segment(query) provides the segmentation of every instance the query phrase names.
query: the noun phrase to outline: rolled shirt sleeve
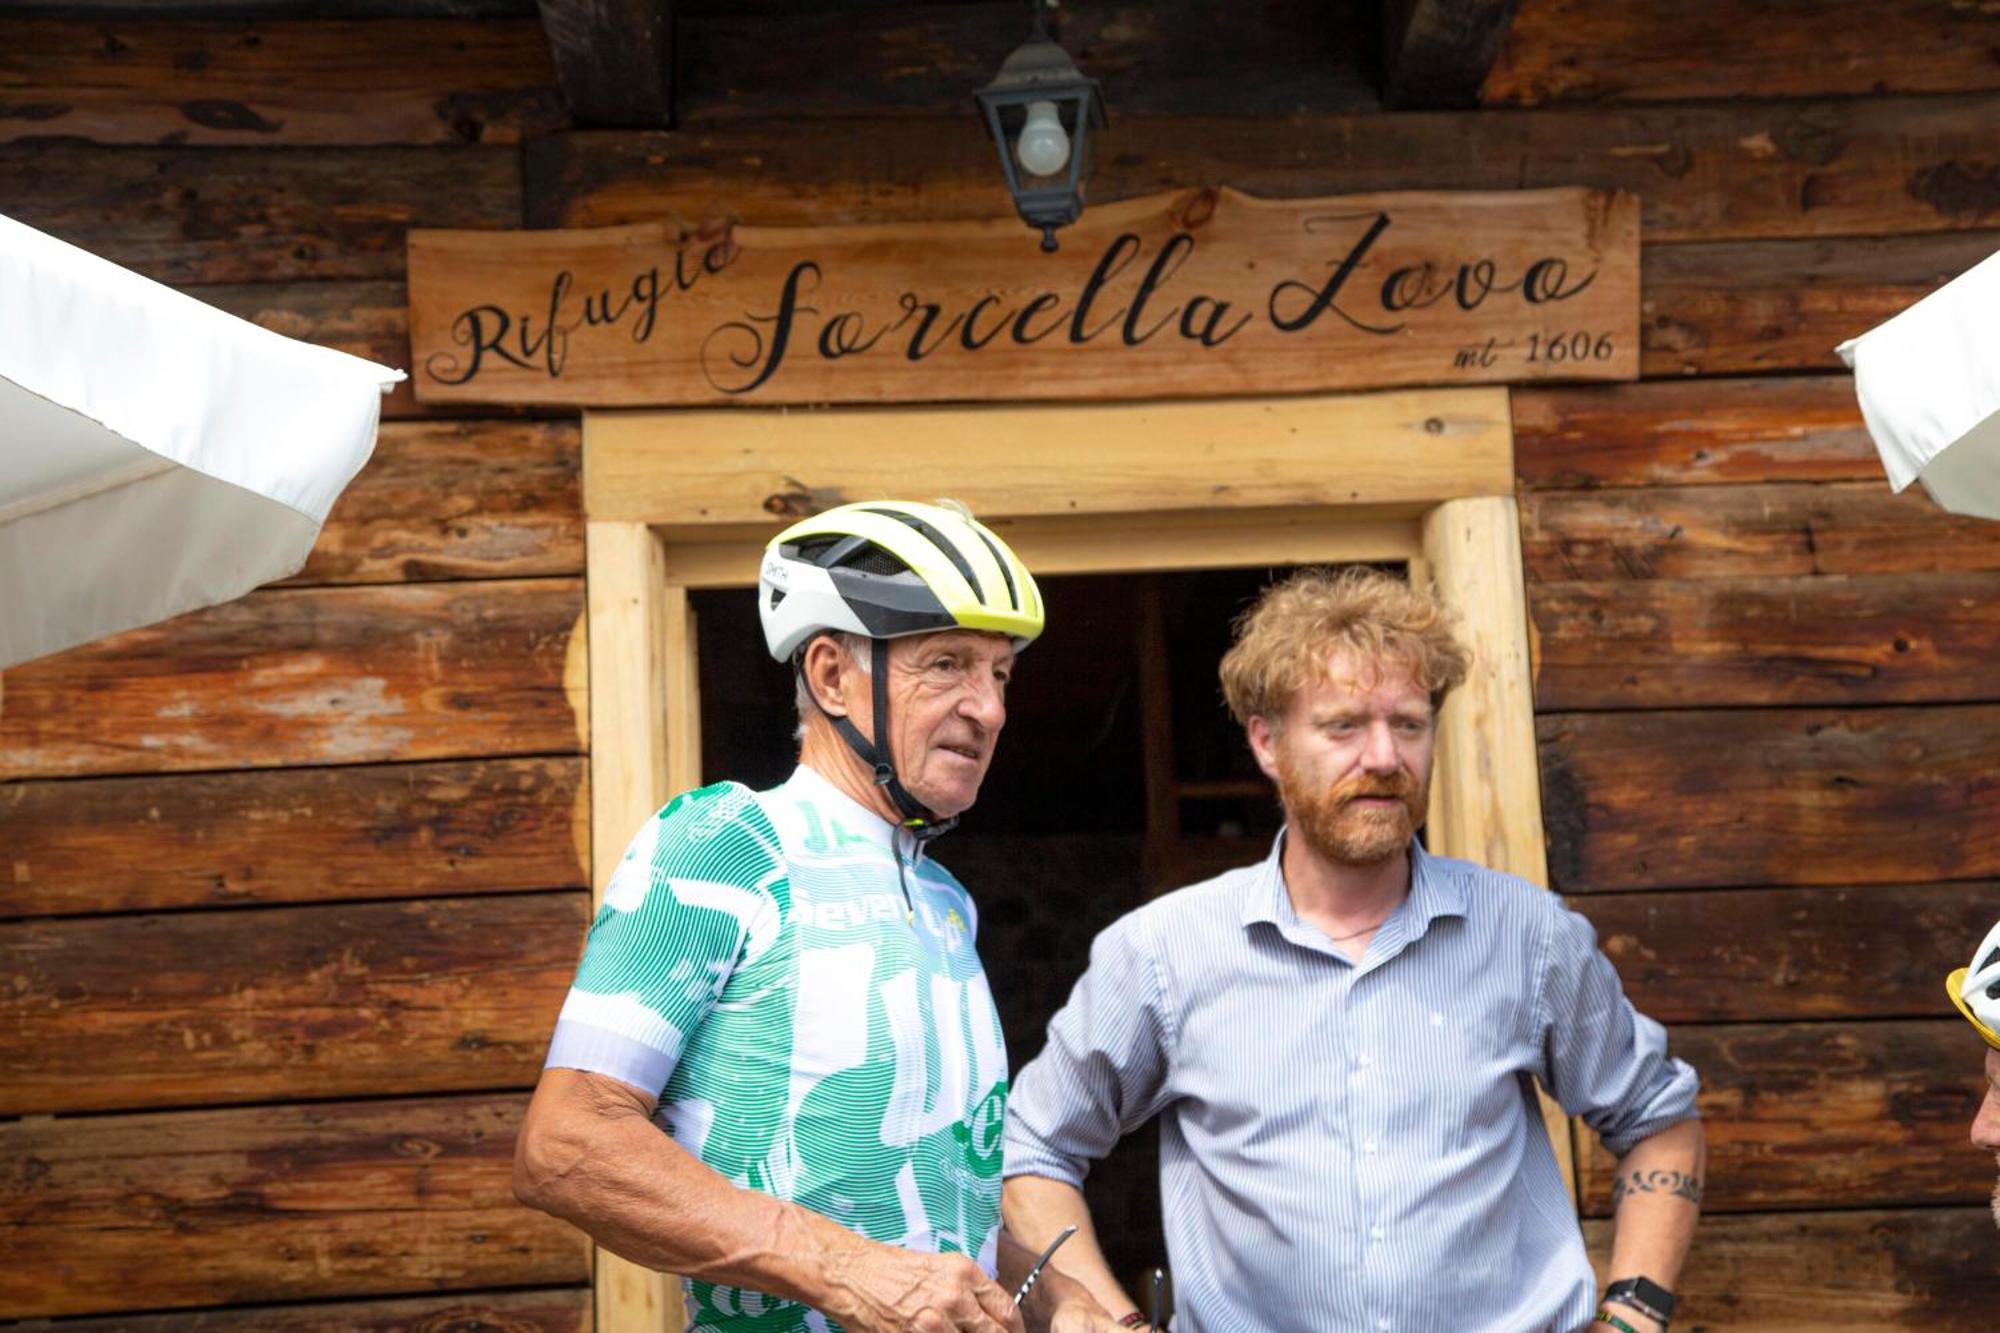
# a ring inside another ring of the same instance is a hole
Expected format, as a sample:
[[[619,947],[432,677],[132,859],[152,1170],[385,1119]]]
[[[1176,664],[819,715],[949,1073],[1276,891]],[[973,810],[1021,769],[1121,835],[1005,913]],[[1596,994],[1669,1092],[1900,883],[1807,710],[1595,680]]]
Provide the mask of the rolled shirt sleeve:
[[[1622,1156],[1643,1139],[1697,1115],[1698,1074],[1690,1065],[1669,1055],[1666,1032],[1660,1024],[1638,1012],[1625,995],[1614,967],[1598,947],[1594,927],[1584,916],[1557,906],[1550,916],[1542,948],[1537,1011],[1545,1054],[1544,1082],[1567,1112],[1581,1116],[1614,1155]]]
[[[1107,1154],[1122,1136],[1151,1118],[1166,1101],[1173,1035],[1160,966],[1147,942],[1146,913],[1131,914],[1102,932],[1093,943],[1089,965],[1062,1010],[1050,1021],[1045,1049],[1019,1073],[1010,1096],[1006,1125],[1004,1175],[1040,1175],[1081,1187],[1093,1163]]]

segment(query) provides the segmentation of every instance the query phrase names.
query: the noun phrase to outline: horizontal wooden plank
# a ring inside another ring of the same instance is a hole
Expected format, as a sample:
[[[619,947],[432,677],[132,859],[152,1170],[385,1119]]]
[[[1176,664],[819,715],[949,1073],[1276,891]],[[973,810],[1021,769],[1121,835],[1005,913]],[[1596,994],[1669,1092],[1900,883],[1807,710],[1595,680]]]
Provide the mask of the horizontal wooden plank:
[[[1916,1328],[1942,1333],[1987,1333],[2000,1289],[1993,1215],[1984,1208],[1837,1211],[1703,1217],[1677,1288],[1677,1323],[1710,1333],[1774,1333],[1778,1330],[1829,1330],[1838,1333],[1889,1333]],[[1582,1227],[1601,1281],[1607,1279],[1613,1232],[1610,1220],[1590,1219]],[[1823,1204],[1835,1208],[1843,1201],[1829,1196]]]
[[[580,431],[573,422],[390,422],[381,429],[372,458],[338,499],[305,567],[288,585],[362,583],[582,574],[584,565],[580,481]]]
[[[2000,623],[1992,612],[2000,597],[2000,573],[1709,580],[1638,580],[1538,583],[1530,589],[1529,610],[1537,643],[1535,697],[1541,710],[1675,708],[1757,705],[1992,702],[2000,699]]]
[[[582,846],[587,837],[586,765],[578,758],[547,758],[34,781],[0,784],[0,827],[6,828],[0,917],[8,917],[454,895],[588,886]]]
[[[724,6],[677,13],[679,81],[675,98],[678,123],[697,125],[732,119],[940,116],[956,118],[965,133],[983,138],[970,93],[993,78],[1006,54],[1029,37],[1028,13],[1010,0],[947,4],[789,5],[774,11]],[[1192,0],[1062,7],[1052,32],[1089,76],[1100,80],[1106,102],[1122,126],[1128,117],[1188,113],[1256,117],[1300,112],[1376,108],[1375,77],[1354,29],[1374,16],[1364,0],[1269,0],[1249,9],[1221,9]]]
[[[1693,486],[1768,481],[1865,481],[1886,486],[1880,458],[1860,416],[1852,376],[1845,374],[1583,386],[1522,386],[1511,393],[1517,472],[1522,488],[1637,487]]]
[[[518,1205],[511,1195],[511,1159],[526,1094],[30,1120],[0,1124],[0,1230],[10,1262],[0,1268],[0,1307],[19,1317],[581,1282],[588,1279],[588,1245],[567,1225]]]
[[[575,752],[581,750],[582,644],[573,634],[583,608],[580,580],[553,579],[382,587],[270,590],[11,669],[0,697],[0,778],[248,768]]]
[[[515,143],[566,123],[540,23],[532,17],[487,19],[329,20],[322,5],[310,20],[262,19],[215,21],[109,14],[94,19],[18,18],[0,24],[0,139],[64,137],[111,143],[278,145],[358,145],[474,142]]]
[[[2000,249],[2000,232],[1984,231],[1924,236],[1803,242],[1753,242],[1648,247],[1643,256],[1643,374],[1648,377],[1840,369],[1833,347],[1896,314]]]
[[[1707,1214],[1789,1208],[1853,1207],[1980,1202],[1994,1193],[1990,1156],[1971,1148],[1966,1137],[1981,1097],[1981,1045],[1958,1016],[1934,1020],[1698,1026],[1673,1029],[1670,1049],[1702,1075],[1700,1102],[1708,1144],[1708,1173],[1703,1208]],[[1608,1216],[1615,1161],[1598,1143],[1585,1156],[1579,1185],[1586,1214]]]
[[[1821,94],[1937,93],[2000,88],[2000,65],[1991,56],[2000,43],[2000,14],[1988,5],[1935,0],[1760,0],[1751,10],[1724,0],[1651,0],[1605,5],[1586,0],[1523,0],[1482,93],[1487,103],[1773,97]]]
[[[1551,874],[1560,892],[1579,893],[1637,888],[1881,884],[2000,877],[2000,706],[1971,705],[1927,708],[1730,710],[1549,715],[1538,719]]]
[[[1941,963],[1990,930],[2000,899],[2000,884],[1986,881],[1947,884],[1788,889],[1743,889],[1578,896],[1572,905],[1596,925],[1601,947],[1617,967],[1628,994],[1642,1011],[1663,1022],[1724,1022],[1818,1018],[1878,1018],[1936,1016],[1941,1010]]]
[[[2000,106],[1993,96],[1546,110],[1537,112],[1314,115],[1187,114],[1133,115],[1111,94],[1115,119],[1090,178],[1093,205],[1171,189],[1219,183],[1272,199],[1405,189],[1483,190],[1585,185],[1639,195],[1646,243],[1887,235],[2000,225],[2000,194],[1979,187],[1994,167],[1991,134]],[[726,216],[765,226],[1000,217],[1011,211],[991,145],[971,116],[939,122],[811,120],[795,110],[783,121],[701,126],[665,133],[571,133],[538,138],[526,147],[529,214],[535,225],[587,226],[671,218],[691,225]]]
[[[0,1001],[0,1061],[10,1073],[0,1093],[0,1114],[48,1113],[532,1087],[578,956],[591,905],[586,891],[453,899],[31,921],[0,925],[0,970],[8,979]]]
[[[1519,498],[1524,562],[1529,583],[1571,580],[1631,580],[1925,573],[1952,574],[2000,571],[2000,525],[1942,511],[1919,486],[1893,495],[1883,481],[1857,483],[1663,487],[1644,489],[1527,492]]]
[[[480,1292],[374,1301],[333,1301],[301,1305],[284,1305],[64,1320],[60,1325],[41,1322],[14,1326],[22,1333],[60,1330],[64,1333],[490,1333],[592,1333],[591,1294],[587,1287],[556,1287],[525,1291]]]
[[[11,217],[155,279],[175,284],[402,277],[405,266],[405,233],[410,227],[497,228],[518,226],[521,220],[519,150],[504,146],[249,149],[102,147],[60,139],[0,145],[0,193]]]
[[[860,407],[789,413],[737,410],[597,413],[586,422],[586,511],[592,520],[622,520],[705,529],[757,525],[884,493],[950,494],[992,519],[1316,505],[1406,505],[1459,496],[1505,494],[1513,489],[1503,390],[1478,387],[1360,394],[1236,398],[1171,404],[997,405],[981,408],[884,409]],[[1218,480],[1217,461],[1227,458],[1230,480]]]

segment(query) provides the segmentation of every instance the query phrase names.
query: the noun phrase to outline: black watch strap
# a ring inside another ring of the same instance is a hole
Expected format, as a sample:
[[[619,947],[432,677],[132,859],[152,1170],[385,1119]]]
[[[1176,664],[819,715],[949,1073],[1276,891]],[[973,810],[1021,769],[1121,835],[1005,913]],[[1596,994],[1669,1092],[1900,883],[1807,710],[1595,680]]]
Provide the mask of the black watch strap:
[[[1677,1299],[1672,1292],[1647,1278],[1641,1276],[1618,1280],[1609,1285],[1605,1292],[1604,1301],[1622,1303],[1664,1325],[1670,1323]]]

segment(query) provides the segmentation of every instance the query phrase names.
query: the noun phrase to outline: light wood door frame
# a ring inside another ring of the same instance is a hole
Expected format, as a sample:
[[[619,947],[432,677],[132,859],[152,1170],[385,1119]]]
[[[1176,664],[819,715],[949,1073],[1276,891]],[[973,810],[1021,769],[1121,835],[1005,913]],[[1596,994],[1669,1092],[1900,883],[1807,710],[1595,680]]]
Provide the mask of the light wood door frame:
[[[585,414],[583,455],[588,574],[592,879],[598,899],[630,835],[672,795],[701,782],[697,658],[690,589],[752,585],[765,539],[794,517],[857,498],[955,496],[1003,534],[1038,575],[1400,560],[1452,606],[1475,665],[1442,710],[1427,838],[1435,849],[1547,884],[1508,393],[1504,387],[1344,395],[1071,406],[597,412]],[[598,1333],[654,1333],[683,1324],[677,1284],[599,1250],[595,1290]],[[1545,1098],[1544,1116],[1574,1202],[1575,1147],[1569,1121]]]

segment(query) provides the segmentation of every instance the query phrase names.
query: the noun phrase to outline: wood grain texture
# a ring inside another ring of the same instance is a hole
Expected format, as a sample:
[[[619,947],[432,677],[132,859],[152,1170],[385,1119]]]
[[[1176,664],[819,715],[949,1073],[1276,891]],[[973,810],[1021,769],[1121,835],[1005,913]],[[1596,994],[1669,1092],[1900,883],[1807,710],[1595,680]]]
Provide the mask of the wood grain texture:
[[[1749,1024],[1676,1028],[1671,1034],[1671,1051],[1702,1075],[1700,1105],[1709,1146],[1703,1214],[1783,1209],[1984,1202],[1993,1192],[1992,1157],[1970,1147],[1965,1138],[1981,1098],[1980,1044],[1956,1015],[1944,1019],[1858,1023]],[[1582,1167],[1582,1198],[1586,1215],[1608,1216],[1615,1160],[1599,1145],[1590,1147]]]
[[[1841,368],[1833,349],[1838,343],[1883,322],[2000,249],[2000,231],[1798,243],[1753,242],[1650,247],[1643,261],[1643,373],[1647,378]]]
[[[1550,715],[1537,719],[1553,885],[1565,893],[1672,887],[1887,884],[2000,877],[2000,707],[1982,705],[1926,708],[1732,710]]]
[[[1600,946],[1618,969],[1629,997],[1648,1016],[1669,1023],[1925,1017],[1940,1014],[1940,960],[1952,958],[1992,926],[2000,883],[1980,881],[1947,884],[1580,895],[1571,905],[1596,924]]]
[[[669,0],[538,0],[543,27],[571,118],[579,125],[634,128],[667,126],[673,122],[675,54],[673,12]]]
[[[952,130],[983,140],[970,95],[994,76],[1007,54],[1030,36],[1027,7],[1004,0],[962,0],[947,5],[691,5],[678,24],[682,50],[676,108],[681,125],[764,119],[950,118]],[[1357,32],[1372,22],[1373,0],[1267,0],[1251,9],[1225,9],[1191,0],[1156,0],[1056,8],[1050,30],[1088,75],[1099,80],[1114,118],[1198,114],[1262,117],[1303,111],[1374,110],[1377,104],[1374,70]]]
[[[1992,1214],[1984,1208],[1794,1212],[1763,1216],[1704,1216],[1677,1292],[1676,1326],[1708,1333],[1803,1333],[1813,1329],[1840,1333],[1895,1333],[1916,1328],[1938,1333],[1986,1333],[2000,1288]],[[1607,1276],[1613,1230],[1609,1220],[1587,1219],[1582,1227],[1601,1280]]]
[[[1410,505],[1469,495],[1505,495],[1513,486],[1503,390],[1471,388],[1159,403],[870,409],[783,413],[740,411],[594,413],[586,426],[585,506],[592,522],[608,519],[707,528],[737,540],[773,531],[771,524],[874,494],[949,494],[993,519],[1030,516],[1068,521],[1082,515],[1210,514],[1280,507]],[[1219,459],[1228,459],[1233,480],[1217,481]],[[1124,568],[1142,568],[1147,561],[1129,556]],[[730,558],[738,569],[747,543]]]
[[[404,235],[410,227],[498,228],[519,226],[521,211],[518,149],[480,146],[269,149],[101,147],[58,139],[0,145],[0,193],[12,218],[168,284],[281,282],[298,280],[402,278],[405,265]]]
[[[1521,496],[1523,558],[1531,583],[1583,580],[1633,580],[1885,574],[1954,574],[2000,572],[2000,525],[1945,512],[1917,486],[1894,496],[1881,481],[1857,483],[1658,487],[1643,490],[1531,491]]]
[[[1761,482],[1865,481],[1887,488],[1879,456],[1860,416],[1851,375],[1645,383],[1609,386],[1523,386],[1511,392],[1518,477],[1523,488],[1669,487]]]
[[[580,470],[580,431],[573,422],[459,422],[387,423],[379,433],[373,456],[338,499],[304,568],[287,586],[583,574],[584,567]]]
[[[592,1333],[589,1289],[581,1287],[560,1287],[526,1291],[480,1292],[374,1301],[337,1301],[312,1304],[73,1319],[60,1324],[61,1333]]]
[[[1496,57],[1516,6],[1516,0],[1387,0],[1381,5],[1384,103],[1392,107],[1476,107],[1484,83]]]
[[[0,1096],[0,1114],[27,1114],[526,1087],[535,1081],[589,921],[588,895],[570,891],[471,898],[19,922],[0,926],[0,971],[8,980],[0,1005],[0,1060],[10,1072]]]
[[[1638,202],[1629,195],[1578,190],[1386,193],[1279,201],[1208,188],[1160,194],[1093,209],[1063,231],[1060,251],[1041,250],[1016,219],[813,228],[733,227],[691,234],[663,222],[600,230],[410,233],[410,331],[414,379],[420,400],[625,407],[1013,400],[1028,383],[1036,399],[1093,400],[1370,389],[1412,384],[1631,379],[1638,364]]]
[[[428,585],[266,591],[9,670],[0,707],[0,777],[71,776],[577,752],[581,747],[577,717],[565,689],[565,665],[584,592],[577,579],[551,579]]]
[[[1662,107],[1566,108],[1504,114],[1192,115],[1183,107],[1134,116],[1108,91],[1115,118],[1090,177],[1092,205],[1199,185],[1223,184],[1265,197],[1304,197],[1394,189],[1505,189],[1584,185],[1639,195],[1646,243],[1887,235],[2000,225],[2000,198],[1991,133],[2000,102],[1991,95],[1943,98],[1717,103]],[[533,226],[593,226],[666,219],[692,227],[723,217],[772,226],[1002,217],[1010,208],[990,143],[971,121],[815,120],[793,110],[775,122],[709,125],[659,134],[571,133],[536,138],[525,147],[528,215]]]
[[[0,138],[75,137],[105,143],[236,145],[376,145],[427,143],[513,143],[566,123],[540,25],[532,19],[370,21],[341,19],[222,21],[136,15],[128,12],[82,21],[60,18],[9,18],[0,28]]]
[[[2000,44],[2000,15],[1987,5],[1946,0],[1762,0],[1751,10],[1722,0],[1636,0],[1604,6],[1587,0],[1523,0],[1482,95],[1487,103],[1531,104],[1559,100],[1664,100],[1824,94],[1940,93],[2000,88],[2000,67],[1991,54]]]
[[[497,760],[18,782],[0,786],[0,882],[0,918],[508,892],[586,886],[581,850],[586,777],[580,758]]]
[[[0,1308],[21,1317],[307,1299],[582,1282],[588,1276],[586,1241],[567,1225],[517,1205],[511,1195],[511,1158],[526,1094],[24,1120],[0,1125],[0,1227],[11,1262],[0,1268]]]
[[[2000,595],[2000,573],[1751,579],[1647,580],[1537,583],[1528,599],[1538,642],[1536,702],[1543,711],[1782,705],[1992,702],[2000,699],[2000,629],[1992,610]]]

